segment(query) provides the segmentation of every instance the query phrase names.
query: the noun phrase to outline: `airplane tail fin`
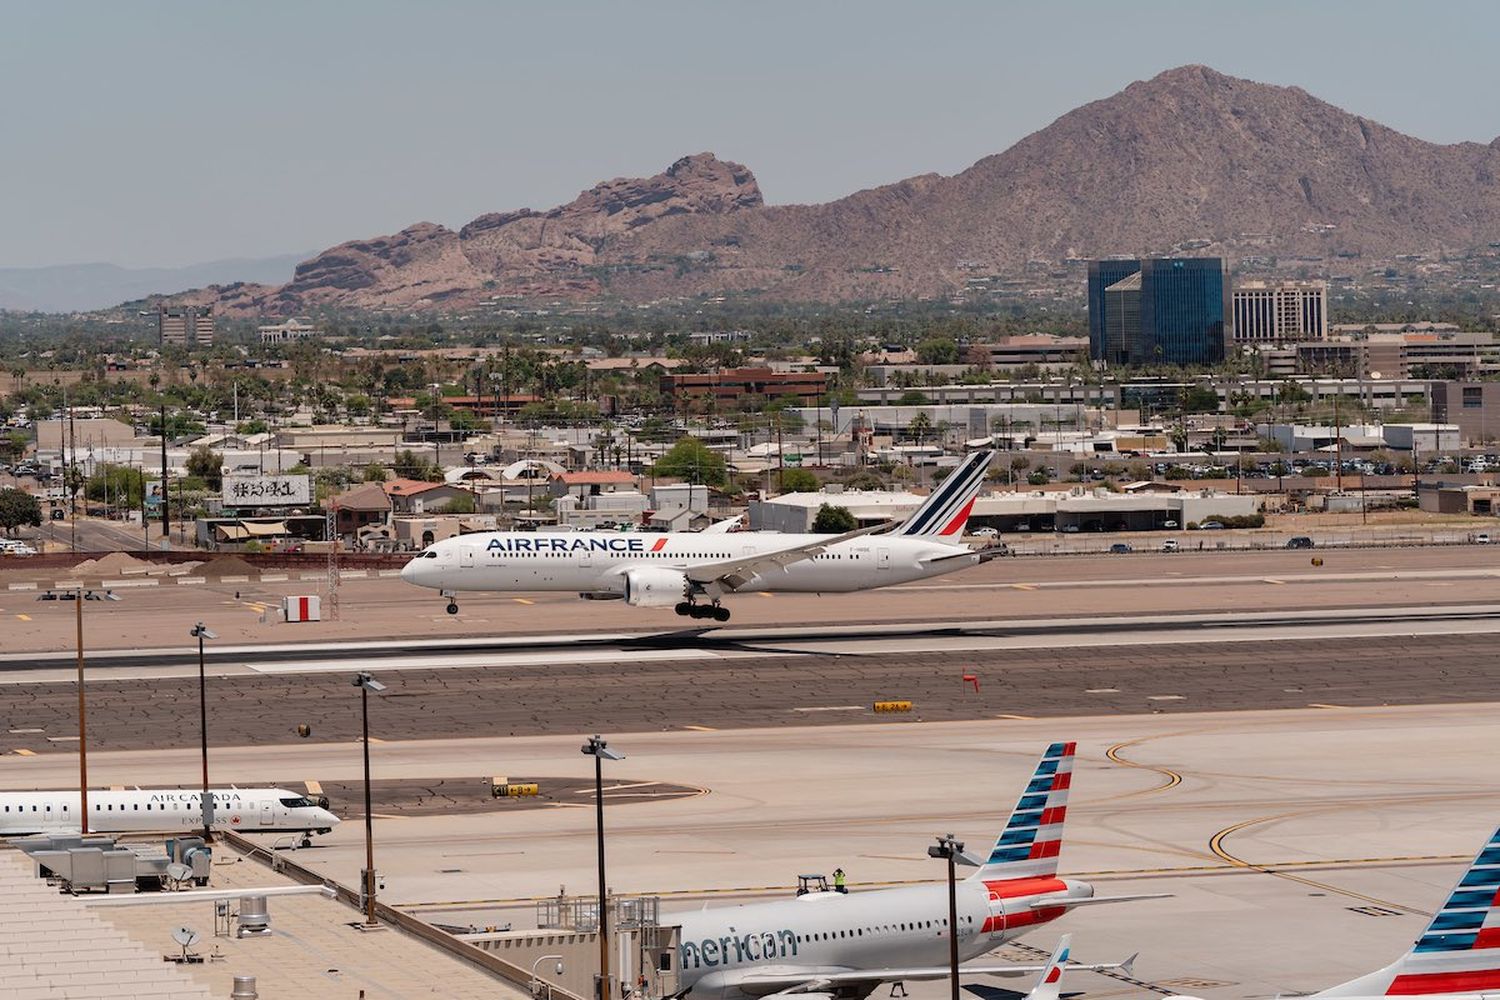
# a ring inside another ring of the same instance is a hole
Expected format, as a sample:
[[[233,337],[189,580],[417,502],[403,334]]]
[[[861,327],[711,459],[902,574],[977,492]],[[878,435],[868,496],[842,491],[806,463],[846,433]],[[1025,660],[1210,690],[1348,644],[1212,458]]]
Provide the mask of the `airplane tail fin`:
[[[1060,985],[1063,967],[1069,961],[1071,934],[1063,934],[1036,985],[1027,995],[1026,1000],[1060,1000]]]
[[[1405,955],[1386,968],[1313,995],[1319,997],[1384,996],[1418,996],[1453,993],[1476,993],[1500,990],[1500,829],[1493,833],[1422,934]]]
[[[984,864],[970,877],[986,881],[1026,878],[1052,878],[1056,876],[1076,743],[1052,743],[1044,754]]]
[[[892,531],[892,535],[957,537],[961,535],[983,482],[987,469],[995,454],[994,450],[985,450],[972,454],[938,485],[924,503],[905,521]]]

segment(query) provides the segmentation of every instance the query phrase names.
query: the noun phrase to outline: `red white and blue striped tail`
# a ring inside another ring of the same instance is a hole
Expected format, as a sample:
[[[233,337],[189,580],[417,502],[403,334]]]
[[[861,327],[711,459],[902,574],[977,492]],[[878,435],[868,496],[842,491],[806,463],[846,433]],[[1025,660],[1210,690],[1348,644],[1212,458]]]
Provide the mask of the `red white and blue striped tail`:
[[[1052,743],[1043,756],[985,862],[971,878],[988,881],[1015,879],[1050,878],[1056,876],[1076,743]]]
[[[995,454],[994,450],[985,450],[972,454],[941,482],[922,505],[904,522],[892,531],[892,535],[954,537],[961,536],[985,477],[987,469]]]
[[[1392,966],[1314,995],[1318,997],[1385,996],[1430,996],[1444,994],[1475,994],[1500,992],[1500,829],[1491,836],[1412,949]]]

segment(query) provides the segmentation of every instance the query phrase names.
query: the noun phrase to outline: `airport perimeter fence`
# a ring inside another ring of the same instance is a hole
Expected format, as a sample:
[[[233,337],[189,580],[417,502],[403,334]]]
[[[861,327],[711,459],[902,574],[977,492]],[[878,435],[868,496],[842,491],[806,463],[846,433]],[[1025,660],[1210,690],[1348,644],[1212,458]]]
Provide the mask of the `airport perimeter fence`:
[[[528,991],[535,980],[530,971],[377,900],[375,910],[379,919],[461,960]],[[333,891],[338,899],[349,905],[363,918],[363,898],[358,891],[297,863],[274,849],[265,847],[235,832],[225,830],[215,834],[244,856],[251,858],[301,884],[324,886]],[[555,984],[548,983],[548,995],[557,1000],[588,1000]]]
[[[1110,554],[1114,545],[1128,544],[1134,553],[1172,553],[1270,551],[1286,550],[1292,537],[1307,537],[1313,540],[1312,549],[1367,549],[1460,546],[1473,545],[1484,533],[1468,531],[1447,531],[1420,533],[1402,531],[1374,534],[1338,532],[1279,532],[1275,534],[1239,535],[1235,528],[1221,531],[1157,532],[1141,535],[1104,534],[1081,539],[1076,536],[1007,542],[1007,555],[1020,557],[1071,556]],[[1163,549],[1169,540],[1176,546]]]

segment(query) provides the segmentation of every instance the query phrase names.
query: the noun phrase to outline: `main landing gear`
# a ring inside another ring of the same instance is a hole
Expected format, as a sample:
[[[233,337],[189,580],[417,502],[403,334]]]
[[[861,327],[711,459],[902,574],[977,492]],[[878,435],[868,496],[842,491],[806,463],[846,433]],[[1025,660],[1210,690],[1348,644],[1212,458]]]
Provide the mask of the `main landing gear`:
[[[446,607],[447,614],[454,615],[458,614],[459,607],[456,601],[450,600]]]
[[[690,617],[696,619],[712,619],[720,623],[727,622],[730,618],[730,611],[716,602],[710,605],[702,605],[687,601],[682,601],[675,606],[675,611],[679,616]]]

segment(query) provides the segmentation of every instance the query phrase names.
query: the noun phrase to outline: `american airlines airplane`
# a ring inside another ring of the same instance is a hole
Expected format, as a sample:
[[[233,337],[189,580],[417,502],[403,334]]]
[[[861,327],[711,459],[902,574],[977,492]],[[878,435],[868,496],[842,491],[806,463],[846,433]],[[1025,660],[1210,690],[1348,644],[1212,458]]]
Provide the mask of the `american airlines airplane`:
[[[1500,996],[1500,830],[1495,831],[1407,953],[1388,967],[1308,996],[1330,1000],[1382,1000],[1397,996],[1413,996],[1441,1000],[1494,1000]],[[1168,1000],[1197,1000],[1185,997]]]
[[[279,788],[212,788],[213,828],[242,832],[301,831],[307,844],[312,833],[327,833],[341,821],[328,810],[326,798],[315,801],[297,793]],[[201,828],[203,816],[200,790],[135,788],[127,790],[89,790],[89,832],[93,833],[157,832]],[[0,792],[0,837],[44,833],[76,833],[82,828],[79,819],[80,794],[76,791]]]
[[[448,613],[457,614],[459,592],[576,592],[587,600],[622,600],[635,607],[674,608],[682,616],[728,622],[731,612],[720,604],[725,595],[742,592],[840,593],[867,590],[938,576],[988,561],[996,550],[972,549],[959,541],[994,451],[973,453],[945,479],[907,520],[892,529],[888,523],[836,535],[713,532],[648,534],[628,532],[548,533],[520,532],[480,532],[437,542],[413,559],[400,572],[405,582],[438,590],[449,599]]]
[[[852,893],[816,892],[785,900],[672,915],[681,926],[680,971],[685,994],[722,1000],[742,1000],[785,994],[829,1000],[865,997],[883,983],[948,978],[948,897],[946,883]],[[957,885],[958,943],[962,962],[981,956],[1079,905],[1160,897],[1159,896],[1098,897],[1090,884],[1056,876],[1076,744],[1056,742],[1047,749],[986,861],[974,874]],[[1043,966],[993,965],[962,967],[962,974],[1016,975],[1044,970]],[[1129,968],[1127,963],[1070,968]]]

